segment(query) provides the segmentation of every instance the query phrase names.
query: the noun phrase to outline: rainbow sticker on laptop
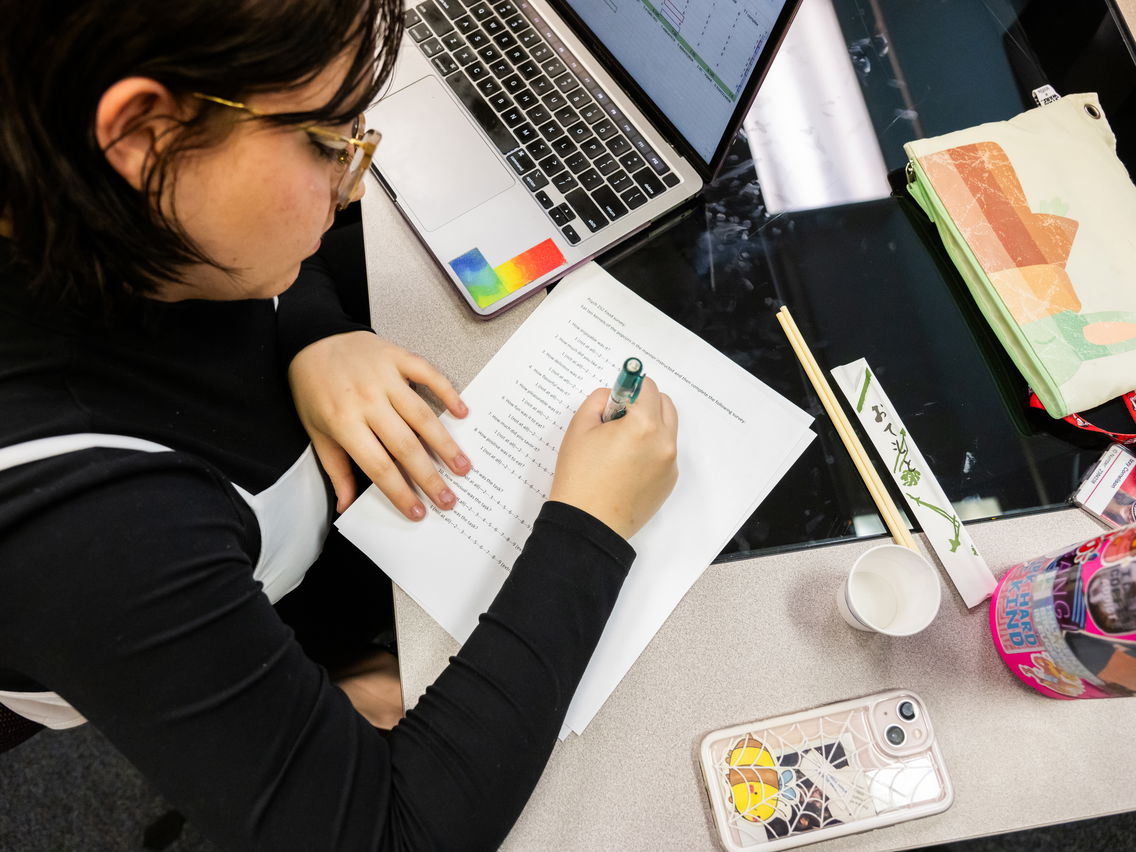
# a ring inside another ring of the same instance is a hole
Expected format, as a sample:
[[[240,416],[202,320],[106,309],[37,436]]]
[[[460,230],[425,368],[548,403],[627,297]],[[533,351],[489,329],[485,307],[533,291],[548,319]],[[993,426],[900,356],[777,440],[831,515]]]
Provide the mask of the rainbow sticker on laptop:
[[[565,263],[565,259],[551,238],[547,239],[501,264],[491,268],[479,249],[475,248],[452,260],[449,265],[480,308],[485,308],[516,291]]]

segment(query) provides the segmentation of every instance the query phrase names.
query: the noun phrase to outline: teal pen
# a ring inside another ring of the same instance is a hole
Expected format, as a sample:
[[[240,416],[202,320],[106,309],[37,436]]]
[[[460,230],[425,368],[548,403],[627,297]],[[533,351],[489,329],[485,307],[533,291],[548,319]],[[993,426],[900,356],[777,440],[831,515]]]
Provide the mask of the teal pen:
[[[645,374],[643,362],[638,358],[633,357],[626,359],[613,387],[601,418],[603,422],[618,419],[626,413],[627,406],[634,402],[638,397]]]

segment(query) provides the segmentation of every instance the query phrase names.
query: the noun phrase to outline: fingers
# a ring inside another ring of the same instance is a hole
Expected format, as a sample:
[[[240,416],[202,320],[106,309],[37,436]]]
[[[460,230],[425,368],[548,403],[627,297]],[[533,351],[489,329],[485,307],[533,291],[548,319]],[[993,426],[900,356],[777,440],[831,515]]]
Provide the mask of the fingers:
[[[340,446],[330,439],[322,437],[313,437],[312,444],[320,463],[330,478],[337,499],[336,512],[343,513],[358,495],[349,455]]]
[[[341,436],[342,445],[367,476],[397,509],[410,519],[417,521],[425,517],[425,508],[398,465],[370,428],[364,424],[359,424]]]
[[[394,410],[402,419],[435,454],[457,475],[463,476],[470,471],[470,461],[427,403],[412,388],[406,387],[391,396],[390,402]],[[412,478],[421,485],[417,477],[412,474]],[[406,460],[396,454],[405,465]],[[376,433],[385,436],[385,431]]]
[[[573,417],[569,429],[592,428],[599,425],[610,391],[605,388],[597,388],[586,398]]]
[[[438,471],[432,458],[423,445],[419,437],[397,410],[391,409],[379,414],[368,424],[375,434],[381,436],[382,444],[386,451],[411,481],[439,508],[444,510],[452,508],[456,503],[456,498]]]
[[[447,378],[423,358],[410,352],[403,351],[398,363],[403,375],[417,384],[424,385],[429,388],[455,417],[464,418],[468,413],[468,408]]]

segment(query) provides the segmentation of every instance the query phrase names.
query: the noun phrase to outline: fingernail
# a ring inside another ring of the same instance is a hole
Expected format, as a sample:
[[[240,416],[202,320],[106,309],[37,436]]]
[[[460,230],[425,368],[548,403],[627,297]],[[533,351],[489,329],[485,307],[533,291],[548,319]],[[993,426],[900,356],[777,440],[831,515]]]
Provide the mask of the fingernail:
[[[463,401],[459,400],[457,407],[457,414],[463,417],[468,414],[469,409],[467,405]]]
[[[460,453],[454,458],[455,467],[461,470],[468,470],[471,466],[470,460],[464,454]]]
[[[411,507],[409,515],[412,520],[421,520],[425,515],[425,507],[419,503]]]
[[[438,500],[443,506],[450,507],[456,503],[456,497],[448,488],[442,490],[439,494]]]

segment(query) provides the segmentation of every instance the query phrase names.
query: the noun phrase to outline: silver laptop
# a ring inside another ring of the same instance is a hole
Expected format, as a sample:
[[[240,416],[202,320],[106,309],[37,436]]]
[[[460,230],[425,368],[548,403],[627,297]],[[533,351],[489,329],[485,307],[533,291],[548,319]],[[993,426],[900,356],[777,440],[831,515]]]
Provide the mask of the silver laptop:
[[[373,163],[377,177],[473,311],[486,318],[509,308],[697,194],[718,171],[800,0],[426,0],[405,8],[406,31],[389,92],[368,111],[368,125],[383,132]]]

